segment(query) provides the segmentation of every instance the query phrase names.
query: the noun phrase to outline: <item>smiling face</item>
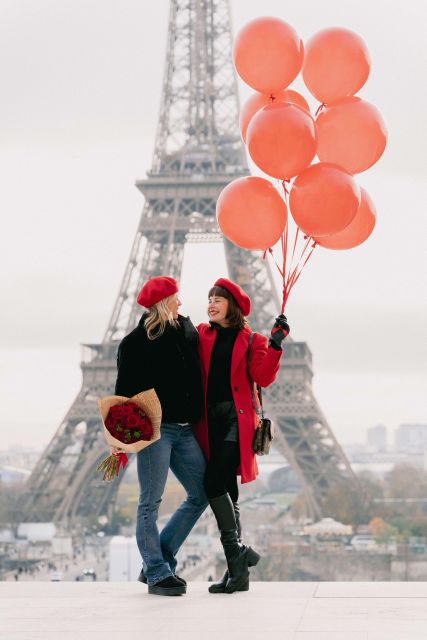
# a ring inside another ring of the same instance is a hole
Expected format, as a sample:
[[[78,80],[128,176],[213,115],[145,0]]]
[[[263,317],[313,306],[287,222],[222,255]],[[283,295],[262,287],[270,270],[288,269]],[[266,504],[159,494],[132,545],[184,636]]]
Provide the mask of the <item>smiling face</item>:
[[[178,319],[178,312],[179,308],[182,304],[179,298],[178,293],[175,294],[169,298],[168,303],[168,307],[172,314],[174,320]]]
[[[229,325],[226,319],[228,311],[229,303],[227,299],[221,296],[212,295],[208,299],[208,307],[207,311],[210,320],[224,327]]]

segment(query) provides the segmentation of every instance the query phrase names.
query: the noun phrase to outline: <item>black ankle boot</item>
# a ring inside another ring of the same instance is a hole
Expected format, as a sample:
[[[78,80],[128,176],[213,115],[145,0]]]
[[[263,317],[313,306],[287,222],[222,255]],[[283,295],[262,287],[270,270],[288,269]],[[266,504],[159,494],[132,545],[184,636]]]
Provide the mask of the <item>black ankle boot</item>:
[[[227,582],[229,578],[229,573],[227,568],[224,574],[220,581],[212,584],[208,589],[210,593],[225,593],[225,589]],[[242,541],[242,530],[240,516],[240,510],[238,502],[233,502],[233,507],[235,516],[238,541],[241,545]],[[253,559],[251,556],[248,560],[248,567],[253,566]]]
[[[225,592],[230,593],[249,589],[249,573],[248,568],[250,562],[253,567],[258,561],[260,556],[251,549],[241,545],[238,536],[235,508],[228,494],[224,494],[210,500],[210,504],[218,524],[221,534],[221,540],[227,562],[228,572],[227,581],[225,575],[220,583],[216,583],[209,588],[210,593],[221,593]],[[226,584],[223,586],[224,579]]]
[[[225,586],[225,593],[231,593],[238,591],[247,591],[249,588],[249,575],[248,566],[256,566],[261,556],[251,548],[243,545],[238,545],[239,551],[236,555],[235,544],[237,541],[237,536],[236,531],[230,532],[224,530],[221,534],[221,539],[226,557],[228,569],[229,577]]]

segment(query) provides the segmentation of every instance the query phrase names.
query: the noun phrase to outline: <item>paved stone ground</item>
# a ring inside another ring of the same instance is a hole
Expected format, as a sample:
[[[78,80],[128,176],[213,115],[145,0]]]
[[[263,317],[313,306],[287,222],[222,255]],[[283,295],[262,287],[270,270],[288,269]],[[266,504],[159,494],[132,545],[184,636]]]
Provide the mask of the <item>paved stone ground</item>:
[[[11,583],[1,582],[0,587],[0,639],[8,640],[241,640],[427,640],[427,583],[315,583],[253,582],[249,592],[230,595],[214,595],[207,592],[208,583],[191,582],[186,596],[168,598],[148,595],[146,586],[139,583],[51,583],[41,582]]]

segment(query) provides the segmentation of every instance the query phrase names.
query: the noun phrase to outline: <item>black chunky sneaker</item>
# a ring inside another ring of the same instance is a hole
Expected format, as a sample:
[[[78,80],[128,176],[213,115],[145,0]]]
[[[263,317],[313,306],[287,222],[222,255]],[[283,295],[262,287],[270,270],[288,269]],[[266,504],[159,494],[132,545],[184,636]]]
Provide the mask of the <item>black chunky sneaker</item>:
[[[150,594],[166,596],[175,596],[184,595],[186,592],[186,586],[179,580],[174,576],[168,576],[168,577],[158,582],[153,585],[148,585],[148,593]]]

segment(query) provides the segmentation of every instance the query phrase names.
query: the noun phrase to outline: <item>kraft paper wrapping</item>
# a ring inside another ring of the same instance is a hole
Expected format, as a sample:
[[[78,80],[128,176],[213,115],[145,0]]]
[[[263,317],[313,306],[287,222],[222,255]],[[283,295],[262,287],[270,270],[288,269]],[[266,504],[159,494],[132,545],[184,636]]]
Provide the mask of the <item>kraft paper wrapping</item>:
[[[105,397],[99,400],[98,404],[103,423],[106,440],[109,446],[114,446],[125,452],[132,453],[136,453],[160,439],[160,429],[162,414],[160,402],[154,388],[140,393],[130,398],[115,395]],[[105,426],[105,420],[111,407],[115,405],[123,404],[126,402],[134,402],[149,418],[152,424],[153,430],[153,435],[150,441],[143,440],[130,444],[126,444],[113,437]]]

